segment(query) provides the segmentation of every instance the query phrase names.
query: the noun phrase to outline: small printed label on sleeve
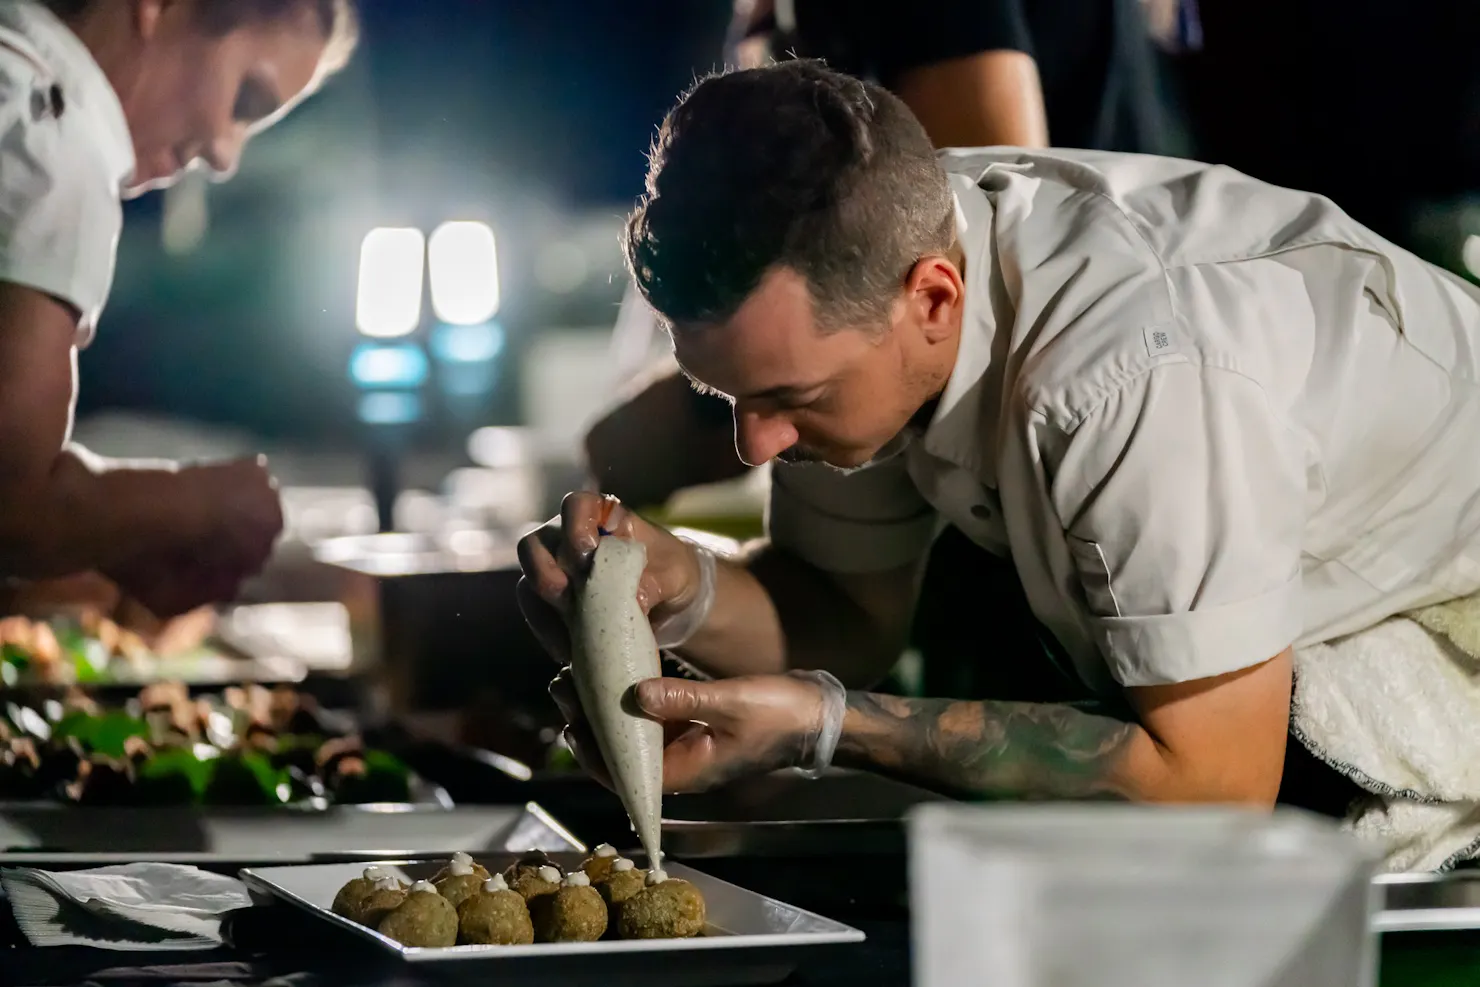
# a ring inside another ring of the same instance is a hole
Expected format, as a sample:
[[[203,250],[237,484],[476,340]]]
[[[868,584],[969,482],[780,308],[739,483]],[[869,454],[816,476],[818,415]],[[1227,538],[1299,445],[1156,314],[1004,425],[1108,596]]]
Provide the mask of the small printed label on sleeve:
[[[1143,329],[1143,336],[1148,354],[1152,358],[1175,354],[1179,351],[1176,336],[1172,327],[1168,324],[1147,327]]]

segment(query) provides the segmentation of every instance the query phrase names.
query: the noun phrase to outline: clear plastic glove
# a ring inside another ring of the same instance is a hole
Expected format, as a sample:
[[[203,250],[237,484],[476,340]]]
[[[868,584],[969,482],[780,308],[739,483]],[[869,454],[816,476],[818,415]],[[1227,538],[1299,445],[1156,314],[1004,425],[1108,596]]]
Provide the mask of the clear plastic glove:
[[[638,685],[635,698],[642,711],[665,725],[664,790],[670,792],[696,792],[723,785],[740,778],[792,767],[817,770],[827,767],[840,735],[845,706],[842,686],[825,673],[794,673],[702,682],[669,678],[648,680]],[[552,683],[550,692],[568,721],[566,739],[583,768],[610,787],[608,774],[581,712],[568,668]]]
[[[714,574],[711,557],[708,568],[699,550],[665,529],[648,523],[613,499],[592,493],[573,493],[566,496],[559,516],[522,538],[517,548],[524,575],[516,589],[521,609],[534,635],[561,666],[569,662],[570,650],[565,616],[571,604],[573,587],[588,573],[601,532],[642,543],[647,551],[647,566],[638,586],[638,602],[651,619],[663,647],[672,647],[676,632],[689,635],[699,609],[706,615],[714,595]]]

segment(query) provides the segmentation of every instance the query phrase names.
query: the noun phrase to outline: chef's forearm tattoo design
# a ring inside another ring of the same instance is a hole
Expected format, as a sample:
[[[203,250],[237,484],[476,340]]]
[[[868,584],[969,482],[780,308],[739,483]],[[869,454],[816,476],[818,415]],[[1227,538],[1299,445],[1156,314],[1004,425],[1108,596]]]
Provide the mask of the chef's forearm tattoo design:
[[[904,698],[850,691],[847,701],[847,724],[838,751],[838,762],[869,769],[945,793],[966,797],[1067,798],[1115,798],[1110,777],[1138,727],[1062,705]]]

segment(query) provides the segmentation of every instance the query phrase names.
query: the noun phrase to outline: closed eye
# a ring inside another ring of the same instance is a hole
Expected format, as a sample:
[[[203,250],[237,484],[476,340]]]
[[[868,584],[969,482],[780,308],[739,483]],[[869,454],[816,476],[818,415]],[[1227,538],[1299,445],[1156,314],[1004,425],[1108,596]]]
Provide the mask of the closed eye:
[[[239,122],[249,125],[256,124],[269,118],[281,108],[282,102],[262,81],[249,77],[241,85],[233,112],[234,118]]]
[[[823,408],[830,397],[832,392],[830,388],[824,387],[801,393],[793,393],[777,396],[772,400],[776,407],[783,410],[794,411]]]

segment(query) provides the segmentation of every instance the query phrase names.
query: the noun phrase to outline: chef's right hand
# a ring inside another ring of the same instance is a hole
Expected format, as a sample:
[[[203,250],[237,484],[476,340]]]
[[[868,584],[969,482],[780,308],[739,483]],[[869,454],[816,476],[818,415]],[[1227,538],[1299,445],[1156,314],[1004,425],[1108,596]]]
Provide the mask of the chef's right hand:
[[[638,586],[637,601],[655,623],[682,611],[698,594],[701,576],[695,549],[661,527],[646,522],[613,499],[593,493],[577,492],[566,495],[560,515],[525,536],[518,544],[518,556],[524,574],[517,587],[519,604],[534,635],[561,666],[569,663],[569,639],[564,617],[569,611],[572,589],[587,574],[603,528],[612,535],[644,544],[648,561]]]
[[[705,791],[747,777],[799,765],[822,728],[824,699],[817,684],[791,675],[757,675],[705,682],[666,678],[642,681],[634,688],[634,701],[647,716],[662,723],[664,732],[663,791],[669,793]],[[582,768],[607,787],[613,787],[610,774],[581,708],[571,671],[568,667],[551,683],[550,694],[567,719],[564,739]]]

